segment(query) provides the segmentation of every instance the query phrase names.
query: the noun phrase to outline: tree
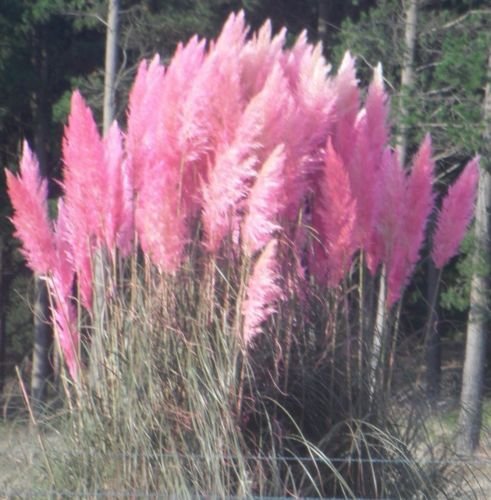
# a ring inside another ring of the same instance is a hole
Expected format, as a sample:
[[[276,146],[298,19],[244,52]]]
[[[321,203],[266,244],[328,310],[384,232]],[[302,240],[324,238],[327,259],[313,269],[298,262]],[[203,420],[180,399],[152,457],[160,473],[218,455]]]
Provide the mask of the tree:
[[[491,175],[489,169],[489,159],[491,136],[491,48],[488,54],[487,72],[488,76],[483,106],[485,127],[484,132],[484,144],[486,155],[481,169],[476,214],[475,233],[474,268],[471,282],[470,307],[467,329],[467,335],[459,418],[459,430],[457,444],[457,448],[460,453],[467,455],[473,453],[479,444],[479,440],[482,416],[482,403],[487,331],[489,324],[489,286],[490,240],[491,186]]]
[[[108,0],[107,28],[105,58],[104,98],[103,121],[103,130],[105,135],[108,131],[110,126],[114,119],[116,106],[115,104],[116,84],[117,62],[119,11],[119,0]]]

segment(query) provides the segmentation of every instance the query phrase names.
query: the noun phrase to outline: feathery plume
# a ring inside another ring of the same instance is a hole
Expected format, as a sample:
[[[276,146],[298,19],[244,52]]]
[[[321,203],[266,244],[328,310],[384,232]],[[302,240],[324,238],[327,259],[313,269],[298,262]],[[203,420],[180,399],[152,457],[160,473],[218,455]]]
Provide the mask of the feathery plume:
[[[387,123],[388,109],[388,101],[383,84],[382,68],[380,64],[375,68],[373,79],[369,87],[364,110],[359,111],[355,124],[354,136],[356,141],[351,162],[347,165],[349,171],[353,191],[357,200],[358,206],[356,234],[359,246],[367,251],[373,231],[380,199],[381,181],[380,168],[383,163],[382,159],[388,140],[388,127]]]
[[[399,298],[405,275],[402,270],[406,267],[406,259],[404,235],[404,223],[406,216],[406,175],[399,161],[397,154],[386,148],[383,158],[382,185],[380,210],[378,215],[376,228],[377,234],[374,238],[373,245],[374,261],[380,257],[386,263],[387,271],[387,300],[389,307]]]
[[[349,166],[354,149],[353,146],[355,143],[355,123],[360,105],[359,91],[355,68],[355,60],[348,51],[346,52],[333,82],[333,92],[337,97],[335,110],[336,118],[336,123],[333,138],[333,145],[338,154],[342,156],[344,164]]]
[[[283,145],[279,145],[273,151],[263,165],[249,196],[248,202],[248,213],[244,221],[242,230],[243,238],[243,245],[246,255],[251,256],[266,245],[273,235],[280,227],[276,219],[284,207],[284,180],[285,150]]]
[[[92,255],[95,245],[103,242],[103,216],[106,202],[107,172],[105,168],[104,145],[99,133],[91,111],[78,91],[72,94],[70,113],[63,143],[64,176],[63,185],[65,192],[64,201],[69,221],[68,226],[74,264],[78,277],[78,284],[83,305],[90,311],[92,304]]]
[[[449,189],[438,215],[436,229],[433,238],[433,243],[432,258],[437,268],[442,268],[453,256],[457,254],[459,246],[464,236],[468,226],[473,216],[476,196],[479,178],[479,157],[476,157],[468,163],[455,183]]]
[[[349,268],[353,254],[355,250],[354,231],[356,219],[357,206],[351,190],[350,181],[341,156],[337,154],[329,137],[327,144],[325,156],[325,166],[319,189],[314,200],[312,223],[317,233],[318,241],[314,241],[314,253],[311,264],[312,271],[319,283],[326,283],[330,286],[336,286]]]
[[[404,191],[401,195],[403,204],[398,212],[400,218],[398,226],[396,226],[387,251],[387,273],[388,287],[387,302],[388,308],[398,300],[404,287],[407,283],[419,257],[419,252],[424,239],[426,225],[434,203],[432,190],[433,174],[433,163],[431,159],[431,140],[428,134],[424,140],[413,161],[413,166],[409,177],[404,176]]]
[[[95,236],[100,239],[102,235],[102,220],[101,216],[104,212],[104,204],[106,196],[107,177],[104,167],[104,147],[90,108],[86,104],[79,91],[75,91],[72,95],[70,112],[63,142],[63,160],[65,165],[63,183],[66,207],[71,220],[80,219],[86,221],[87,234],[76,235],[81,238],[89,236]]]
[[[156,126],[157,113],[161,100],[161,95],[164,79],[165,70],[157,54],[149,64],[145,61],[141,62],[133,85],[129,95],[127,126],[126,149],[128,157],[128,171],[130,182],[136,191],[140,189],[144,170],[148,161],[148,157],[154,144],[154,137]]]
[[[243,93],[243,97],[246,101],[252,99],[263,88],[272,68],[277,64],[281,62],[282,56],[282,50],[286,40],[286,29],[284,28],[276,35],[272,39],[272,25],[269,19],[262,26],[245,45],[240,55],[242,72],[241,77]]]
[[[103,221],[103,240],[109,252],[115,252],[116,246],[120,246],[122,232],[126,230],[127,234],[130,230],[131,222],[131,214],[128,206],[131,202],[131,198],[129,199],[128,187],[125,180],[123,142],[122,134],[116,122],[114,122],[108,132],[104,140],[104,154],[107,183],[106,190],[105,206],[102,213]],[[125,249],[126,251],[130,245],[128,241],[128,234],[123,237]]]
[[[273,239],[268,244],[256,262],[253,272],[249,280],[247,290],[247,298],[243,305],[244,324],[243,329],[243,338],[245,346],[249,345],[256,336],[261,330],[261,325],[272,314],[277,311],[277,302],[282,299],[283,295],[282,290],[278,283],[280,277],[276,252],[277,252],[277,241]]]
[[[408,276],[410,275],[419,258],[419,253],[424,240],[426,227],[428,219],[434,207],[434,198],[432,189],[433,181],[434,164],[431,158],[432,151],[431,144],[431,139],[428,134],[423,141],[413,161],[411,172],[407,180],[406,204],[407,204],[406,218],[404,222],[406,239],[407,243],[406,248],[407,254]]]
[[[47,195],[47,180],[40,178],[38,161],[26,142],[24,142],[19,177],[6,170],[8,193],[14,209],[14,215],[11,219],[16,229],[15,236],[21,240],[23,245],[22,252],[25,257],[30,268],[35,272],[41,274],[46,274],[53,269],[55,258],[55,250],[53,242],[53,229],[48,216]]]

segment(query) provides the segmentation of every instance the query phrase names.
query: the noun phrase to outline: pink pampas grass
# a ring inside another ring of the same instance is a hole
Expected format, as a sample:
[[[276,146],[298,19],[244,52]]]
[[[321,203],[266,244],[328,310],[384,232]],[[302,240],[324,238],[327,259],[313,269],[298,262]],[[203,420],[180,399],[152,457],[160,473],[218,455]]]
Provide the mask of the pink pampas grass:
[[[269,316],[277,310],[276,304],[283,296],[282,290],[278,283],[280,277],[278,268],[277,251],[278,242],[274,239],[270,241],[257,261],[247,287],[247,298],[243,305],[244,324],[243,331],[243,337],[244,343],[247,347],[261,330],[262,323],[267,320]]]
[[[436,267],[441,269],[458,251],[458,249],[473,215],[479,177],[479,158],[477,157],[468,163],[456,182],[449,189],[447,195],[443,201],[442,207],[438,215],[437,224],[433,239],[433,244],[432,257]]]
[[[284,206],[282,202],[285,198],[284,187],[284,176],[285,154],[284,147],[281,145],[274,149],[264,164],[253,187],[248,200],[248,213],[244,221],[242,231],[243,245],[246,255],[251,256],[266,245],[273,236],[274,232],[280,229],[277,218]]]
[[[38,161],[28,146],[27,142],[24,142],[19,177],[6,170],[8,193],[14,209],[14,215],[11,219],[16,229],[15,235],[22,241],[23,246],[21,250],[26,259],[29,266],[34,272],[45,275],[52,270],[56,259],[53,241],[53,230],[48,215],[47,194],[47,180],[40,178]]]
[[[353,196],[349,178],[342,159],[334,149],[330,138],[327,144],[325,156],[325,166],[319,189],[314,204],[312,222],[317,234],[318,241],[314,241],[314,253],[311,265],[313,273],[319,283],[326,283],[330,286],[336,286],[349,268],[353,254],[355,250],[354,229],[356,220],[357,202]]]

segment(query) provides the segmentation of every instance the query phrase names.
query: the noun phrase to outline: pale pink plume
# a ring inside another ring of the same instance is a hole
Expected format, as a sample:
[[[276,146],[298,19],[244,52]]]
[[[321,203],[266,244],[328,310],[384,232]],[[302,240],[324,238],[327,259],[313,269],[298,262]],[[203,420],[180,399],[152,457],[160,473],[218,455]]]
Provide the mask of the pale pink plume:
[[[333,145],[337,152],[342,157],[345,164],[349,164],[354,151],[355,135],[355,130],[354,126],[360,105],[359,91],[355,68],[355,60],[348,51],[346,52],[333,82],[333,93],[337,96],[335,112],[336,116],[336,124],[333,139]]]
[[[74,266],[72,250],[70,243],[70,237],[69,222],[64,204],[62,198],[58,198],[58,214],[57,219],[54,224],[54,240],[56,252],[56,258],[54,267],[50,279],[58,295],[65,297],[71,297],[73,292],[72,290],[74,277]]]
[[[15,235],[20,239],[23,245],[22,252],[25,257],[30,268],[38,274],[46,274],[53,269],[55,258],[55,251],[52,225],[48,216],[47,193],[47,181],[40,176],[38,161],[28,146],[27,142],[24,142],[19,177],[6,170],[8,192],[14,211],[12,221],[16,229]]]
[[[438,215],[436,230],[433,236],[433,243],[432,258],[437,268],[442,268],[453,256],[457,254],[460,244],[470,223],[474,213],[474,207],[479,179],[479,157],[476,157],[468,163],[456,182],[450,187]]]
[[[227,148],[234,142],[237,127],[246,104],[242,97],[240,55],[245,42],[246,31],[243,14],[230,16],[217,41],[211,44],[209,51],[195,76],[182,104],[181,117],[181,125],[177,133],[178,144],[187,162],[183,168],[182,186],[185,191],[185,200],[189,205],[188,213],[194,217],[200,213],[203,202],[202,186],[210,182],[210,173],[217,163],[221,162]]]
[[[253,154],[250,145],[246,143],[240,144],[231,146],[218,156],[216,163],[210,175],[209,181],[203,188],[203,198],[204,202],[203,221],[206,237],[206,246],[210,252],[217,253],[226,235],[233,232],[238,206],[247,196],[250,189],[250,183],[256,174],[257,156]]]
[[[104,151],[106,175],[107,180],[105,204],[102,215],[103,217],[103,238],[108,251],[112,253],[122,244],[123,248],[123,253],[127,252],[131,244],[130,235],[132,218],[131,211],[131,193],[127,184],[125,168],[125,161],[123,147],[123,139],[122,134],[116,122],[114,122],[104,140]]]
[[[189,218],[198,210],[198,190],[200,186],[199,160],[205,161],[207,139],[193,141],[193,128],[195,121],[192,114],[186,114],[186,104],[195,79],[201,70],[204,58],[204,43],[193,37],[185,46],[179,45],[164,76],[156,75],[155,88],[159,93],[150,92],[150,99],[142,105],[147,106],[146,112],[154,116],[144,137],[145,147],[141,172],[138,177],[137,196],[135,207],[135,227],[138,233],[143,251],[149,254],[155,264],[164,272],[174,272],[182,261],[185,246],[190,238]]]
[[[295,104],[295,112],[292,117],[290,126],[286,131],[288,135],[284,140],[288,148],[288,160],[286,166],[286,186],[287,197],[286,218],[292,222],[297,219],[299,211],[303,208],[306,198],[318,182],[323,170],[324,160],[322,153],[328,136],[332,134],[332,129],[335,119],[335,113],[336,95],[333,91],[333,86],[329,76],[330,67],[323,58],[321,45],[304,45],[302,36],[291,52],[288,62],[294,62],[296,74],[290,85]]]
[[[203,186],[203,220],[207,241],[207,247],[212,252],[216,252],[227,234],[236,229],[237,215],[241,206],[249,193],[259,165],[278,144],[284,139],[285,127],[289,125],[288,120],[292,104],[290,95],[287,89],[287,83],[280,65],[276,65],[272,70],[262,90],[249,103],[241,115],[234,134],[234,140],[231,144],[223,143],[218,152],[217,157],[209,176],[209,181]]]
[[[286,38],[286,29],[283,28],[279,33],[272,38],[272,28],[271,21],[267,20],[260,29],[245,45],[240,55],[242,71],[241,79],[244,99],[249,100],[262,89],[270,73],[271,69],[282,60],[282,51]]]
[[[87,106],[80,93],[76,90],[72,95],[70,112],[63,142],[63,160],[65,165],[64,172],[63,186],[65,191],[65,201],[67,210],[71,219],[81,218],[87,221],[87,228],[90,228],[90,235],[77,235],[81,237],[94,236],[101,237],[102,227],[101,213],[103,214],[106,195],[107,173],[104,167],[104,146],[91,111]]]
[[[312,225],[316,233],[311,264],[312,273],[320,284],[326,283],[330,286],[336,286],[349,269],[355,248],[354,231],[356,220],[357,204],[352,192],[349,177],[342,159],[336,152],[330,138],[327,143],[323,175],[320,179],[320,185],[313,203]]]
[[[389,191],[386,190],[386,178],[394,175],[392,171],[395,158],[393,153],[390,147],[386,147],[383,153],[380,165],[379,179],[376,185],[376,192],[373,225],[363,248],[368,269],[373,277],[376,273],[379,265],[386,257],[386,252],[389,245],[386,245],[386,236],[392,232],[388,227],[387,212],[390,213],[391,200],[387,201]],[[403,172],[396,169],[397,173],[396,175],[397,183],[402,182]],[[395,190],[396,192],[402,191],[402,185]],[[357,231],[359,235],[360,228],[357,225]]]
[[[160,270],[171,273],[175,272],[182,261],[184,249],[187,242],[187,229],[183,214],[179,214],[179,185],[173,171],[167,168],[166,164],[152,164],[145,172],[141,191],[136,203],[135,216],[135,227],[139,236],[140,243],[143,251],[150,256],[153,262]]]
[[[282,63],[292,91],[298,86],[299,74],[299,69],[303,58],[305,54],[310,48],[307,37],[307,33],[304,29],[297,38],[295,43],[291,49],[283,52],[282,57]]]
[[[79,92],[75,91],[72,96],[70,113],[63,143],[64,176],[63,185],[65,192],[64,201],[67,214],[74,265],[78,276],[78,283],[83,304],[88,310],[92,307],[92,253],[96,244],[100,244],[103,239],[104,212],[106,204],[107,172],[105,165],[104,143],[99,133],[91,111],[87,106]]]
[[[379,63],[375,68],[372,81],[369,87],[365,105],[368,128],[368,132],[371,146],[377,159],[379,161],[388,142],[389,132],[388,122],[389,108],[389,99],[385,91],[383,78],[382,65]]]
[[[154,136],[155,144],[151,145],[153,154],[151,161],[157,164],[161,162],[165,169],[174,170],[173,175],[178,183],[179,196],[172,216],[184,218],[199,211],[199,195],[200,181],[206,168],[208,146],[206,138],[193,134],[194,118],[192,114],[188,114],[187,101],[196,78],[200,74],[205,56],[205,41],[200,41],[196,35],[185,45],[179,45],[168,67],[161,93],[159,107],[155,109],[157,120]]]
[[[243,339],[246,346],[250,344],[255,337],[260,333],[262,324],[277,310],[277,304],[283,297],[283,293],[279,283],[281,277],[279,271],[279,267],[277,253],[277,241],[273,239],[268,244],[256,262],[253,272],[249,280],[247,288],[247,297],[243,305],[244,324],[243,329]]]
[[[136,77],[129,96],[127,127],[126,148],[129,162],[128,167],[129,180],[137,192],[140,188],[143,174],[152,147],[155,141],[154,137],[156,126],[157,112],[159,108],[164,78],[164,68],[160,63],[159,56],[155,56],[149,65],[146,60],[140,63]]]
[[[420,250],[424,241],[427,223],[434,206],[433,184],[434,164],[431,157],[432,151],[430,135],[427,135],[421,145],[413,161],[411,172],[407,180],[407,188],[406,201],[408,209],[406,213],[405,226],[405,232],[407,243],[407,252],[408,276],[410,275],[420,256]]]
[[[284,197],[284,180],[285,152],[284,145],[276,147],[263,165],[255,182],[247,202],[248,210],[242,228],[243,247],[246,255],[251,256],[256,252],[264,247],[273,236],[276,231],[281,227],[278,222],[278,216],[284,207],[282,201]]]
[[[383,84],[382,68],[379,64],[374,72],[374,76],[369,88],[364,109],[358,113],[351,136],[355,138],[355,144],[351,155],[351,160],[347,165],[349,171],[353,191],[357,200],[358,206],[356,235],[359,245],[367,252],[373,234],[375,221],[380,200],[381,178],[380,172],[384,150],[388,141],[389,129],[387,121],[388,115],[388,100]],[[348,156],[345,152],[344,157]]]
[[[398,228],[394,231],[390,247],[387,251],[387,273],[388,287],[387,302],[388,308],[398,300],[412,273],[419,258],[419,252],[424,240],[427,221],[432,210],[434,201],[432,189],[434,164],[431,158],[431,140],[428,134],[424,140],[414,159],[410,175],[405,178],[405,192],[402,198],[404,205],[400,211],[400,218]]]
[[[383,167],[380,173],[382,177],[382,188],[380,192],[381,200],[375,228],[377,233],[373,235],[372,246],[373,258],[377,263],[380,258],[386,264],[387,282],[387,298],[389,306],[399,298],[405,278],[406,260],[406,242],[404,238],[404,234],[406,215],[406,175],[399,161],[397,154],[386,148],[383,157]]]

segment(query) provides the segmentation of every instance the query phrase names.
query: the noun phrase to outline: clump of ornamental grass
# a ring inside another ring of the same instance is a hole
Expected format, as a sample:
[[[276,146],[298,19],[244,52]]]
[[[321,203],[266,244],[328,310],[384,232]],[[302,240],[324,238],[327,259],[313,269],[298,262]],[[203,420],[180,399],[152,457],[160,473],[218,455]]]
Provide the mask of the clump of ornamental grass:
[[[50,294],[57,346],[66,364],[67,445],[51,459],[51,482],[89,495],[115,488],[188,497],[199,495],[400,496],[435,493],[427,472],[413,462],[411,448],[389,413],[390,336],[393,312],[416,265],[434,204],[431,141],[427,136],[407,170],[389,144],[389,105],[379,64],[363,102],[349,52],[333,77],[318,45],[313,47],[302,33],[291,48],[285,48],[286,31],[273,35],[269,21],[251,39],[242,13],[230,17],[217,40],[208,45],[196,37],[178,48],[167,68],[156,58],[141,63],[130,95],[125,133],[115,123],[103,139],[79,91],[74,92],[63,144],[64,174],[56,221],[48,219],[46,181],[40,178],[37,161],[26,143],[18,178],[7,171],[8,190],[15,210],[13,219],[29,266],[46,280]],[[440,268],[456,251],[472,215],[478,172],[477,160],[471,162],[446,198],[438,220],[432,255]],[[381,328],[373,307],[378,303],[388,320]],[[449,232],[449,220],[456,219],[455,231]],[[469,208],[456,214],[460,202]]]

